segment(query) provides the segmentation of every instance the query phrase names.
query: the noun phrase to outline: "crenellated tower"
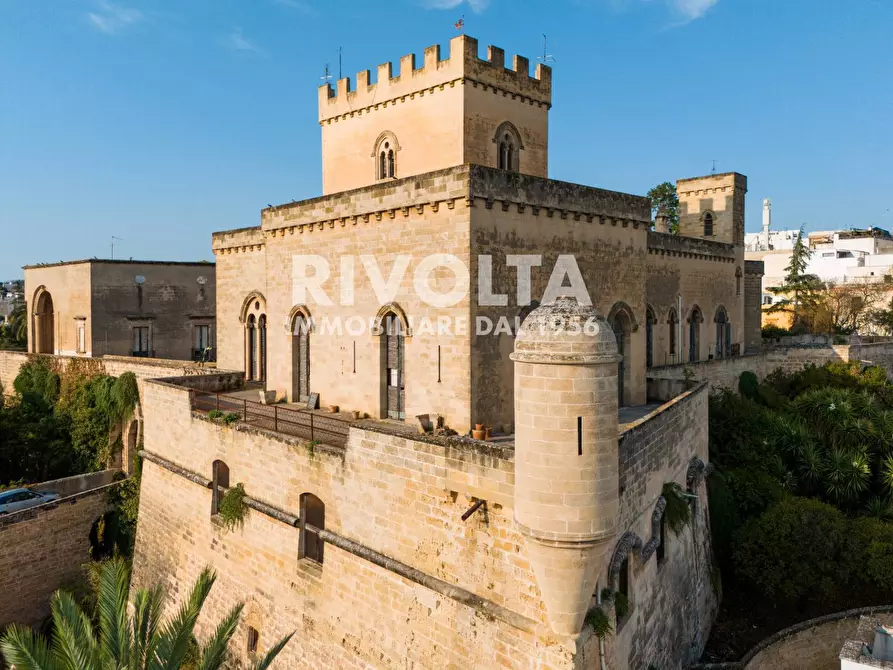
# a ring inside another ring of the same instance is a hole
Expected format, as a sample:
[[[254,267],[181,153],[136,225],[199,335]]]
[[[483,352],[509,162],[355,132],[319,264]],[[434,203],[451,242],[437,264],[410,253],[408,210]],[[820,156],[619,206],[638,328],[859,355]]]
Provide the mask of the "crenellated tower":
[[[678,180],[676,186],[679,203],[679,234],[688,237],[694,237],[743,246],[745,225],[745,198],[747,191],[747,177],[741,174],[732,172]]]
[[[589,306],[581,306],[574,298],[559,298],[556,302],[536,308],[522,324],[511,357],[515,364],[515,520],[527,540],[526,549],[554,632],[565,635],[579,634],[599,577],[606,569],[618,523],[619,495],[617,374],[619,357],[612,327]]]
[[[506,68],[504,50],[489,46],[486,61],[478,57],[478,40],[462,34],[451,40],[449,58],[442,59],[439,44],[425,49],[423,66],[418,67],[413,53],[402,58],[396,76],[391,61],[378,66],[376,81],[372,84],[369,69],[358,73],[353,89],[349,78],[339,79],[335,88],[327,83],[319,88],[319,121],[322,128],[323,194],[328,194],[468,163],[497,167],[542,177],[548,176],[548,114],[551,104],[551,69],[539,63],[532,78],[528,58],[514,56],[511,68]]]

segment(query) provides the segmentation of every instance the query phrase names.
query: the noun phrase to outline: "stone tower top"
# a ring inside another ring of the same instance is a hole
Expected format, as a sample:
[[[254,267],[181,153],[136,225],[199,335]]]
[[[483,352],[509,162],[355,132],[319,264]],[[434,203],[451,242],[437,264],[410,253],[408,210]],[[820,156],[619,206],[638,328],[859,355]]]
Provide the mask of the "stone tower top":
[[[681,236],[694,237],[743,246],[744,240],[745,196],[747,192],[747,177],[739,173],[732,172],[678,180],[676,186],[679,203],[679,232]]]
[[[426,48],[422,65],[418,68],[414,53],[401,58],[397,76],[391,61],[378,66],[377,81],[372,84],[369,70],[358,72],[353,89],[349,78],[339,79],[335,88],[327,83],[319,88],[319,119],[323,134],[323,192],[328,194],[468,163],[473,163],[547,177],[548,111],[551,105],[551,68],[539,63],[531,77],[528,58],[514,56],[511,69],[505,67],[505,51],[490,45],[486,60],[478,57],[478,40],[463,34],[451,40],[449,58],[442,59],[439,44]]]

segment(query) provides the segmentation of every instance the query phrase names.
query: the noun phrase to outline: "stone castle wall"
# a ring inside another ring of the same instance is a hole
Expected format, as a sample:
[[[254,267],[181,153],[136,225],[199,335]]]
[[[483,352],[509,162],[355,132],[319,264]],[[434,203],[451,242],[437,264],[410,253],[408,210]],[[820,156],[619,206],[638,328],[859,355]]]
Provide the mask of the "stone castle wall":
[[[211,596],[200,634],[237,601],[247,601],[247,615],[236,637],[243,641],[248,624],[260,630],[262,650],[286,632],[299,631],[279,661],[288,667],[405,667],[407,660],[419,668],[478,667],[584,668],[597,654],[593,641],[559,639],[551,633],[522,539],[513,522],[514,468],[512,448],[468,441],[386,433],[369,421],[352,428],[346,449],[317,445],[311,453],[305,442],[238,423],[232,428],[216,424],[191,411],[188,391],[162,380],[146,384],[145,457],[135,560],[135,588],[159,582],[180,594],[205,565],[212,565],[221,577]],[[662,482],[684,481],[689,457],[706,449],[706,436],[697,432],[695,421],[706,426],[706,406],[701,388],[656,416],[656,431],[639,433],[640,423],[625,440],[630,483],[624,519],[630,529],[643,535]],[[212,462],[219,459],[229,466],[231,484],[244,483],[248,495],[294,518],[299,515],[301,493],[313,493],[325,503],[325,529],[363,548],[352,552],[327,541],[323,566],[298,558],[299,531],[290,524],[252,509],[242,529],[227,533],[211,515]],[[638,625],[669,625],[645,614],[650,607],[669,609],[694,600],[682,589],[697,589],[699,570],[692,566],[691,530],[670,545],[664,577],[657,573],[654,559],[642,566],[632,558],[637,621],[628,623],[618,640],[656,658],[670,658],[675,650],[651,648],[648,633],[633,634]],[[433,589],[373,561],[373,555],[404,565],[441,584]],[[488,504],[463,522],[460,517],[479,498]],[[706,611],[690,621],[709,621]],[[647,582],[663,578],[660,589]],[[680,578],[687,569],[694,577]]]
[[[690,353],[690,320],[695,307],[699,308],[703,320],[698,326],[696,353],[698,360],[705,361],[717,351],[717,329],[715,320],[719,309],[724,307],[732,329],[730,343],[743,351],[745,336],[744,285],[739,276],[743,258],[743,249],[720,243],[653,232],[649,231],[645,297],[654,312],[656,322],[653,327],[653,366],[660,366],[678,362],[671,347],[670,314],[674,314],[681,327],[676,329],[676,351],[680,352],[681,360],[688,361]],[[682,297],[680,315],[678,296]]]
[[[746,261],[744,263],[744,323],[745,327],[744,334],[744,346],[741,353],[751,353],[759,351],[762,345],[762,282],[764,270],[764,265],[762,261]]]
[[[50,613],[49,604],[52,593],[59,588],[71,588],[84,582],[83,566],[91,560],[90,533],[93,525],[109,508],[107,497],[108,488],[117,484],[108,484],[97,488],[79,493],[65,499],[0,517],[0,594],[0,629],[11,623],[39,626]]]

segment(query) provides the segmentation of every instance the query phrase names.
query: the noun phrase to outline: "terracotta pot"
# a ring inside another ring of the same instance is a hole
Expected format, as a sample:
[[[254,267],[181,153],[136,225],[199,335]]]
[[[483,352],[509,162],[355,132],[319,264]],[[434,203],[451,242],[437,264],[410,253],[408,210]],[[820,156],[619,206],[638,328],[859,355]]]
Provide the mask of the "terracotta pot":
[[[472,435],[475,440],[484,440],[485,431],[480,429],[476,429],[472,431]]]
[[[480,431],[484,430],[484,425],[479,423],[477,424],[475,424],[475,430]]]
[[[363,414],[359,411],[353,411],[352,413],[353,419],[360,419],[362,415]]]
[[[484,432],[484,439],[486,440],[490,440],[491,438],[491,432],[492,428],[490,426],[486,426]]]
[[[327,408],[329,412],[334,413],[338,413],[339,411],[339,406],[337,405],[331,405]]]

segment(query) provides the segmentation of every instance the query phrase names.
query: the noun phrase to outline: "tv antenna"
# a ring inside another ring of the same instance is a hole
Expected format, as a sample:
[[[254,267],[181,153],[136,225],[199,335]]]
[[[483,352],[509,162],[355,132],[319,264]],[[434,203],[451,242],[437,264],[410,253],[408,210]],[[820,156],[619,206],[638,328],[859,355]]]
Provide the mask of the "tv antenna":
[[[537,59],[541,64],[545,65],[556,62],[552,54],[547,53],[547,38],[546,34],[542,34],[542,56],[538,57]]]
[[[343,48],[339,47],[338,51],[339,61],[339,81],[342,77],[342,54]]]
[[[716,168],[717,160],[715,159],[713,159],[712,164],[711,174],[715,174],[716,172]]]
[[[319,79],[323,80],[328,85],[329,81],[332,77],[331,73],[330,72],[329,65],[328,62],[325,66],[324,71],[324,76]]]
[[[115,236],[111,236],[111,245],[110,243],[111,251],[111,260],[114,260],[114,254],[115,240],[121,241],[125,241],[123,239]]]

